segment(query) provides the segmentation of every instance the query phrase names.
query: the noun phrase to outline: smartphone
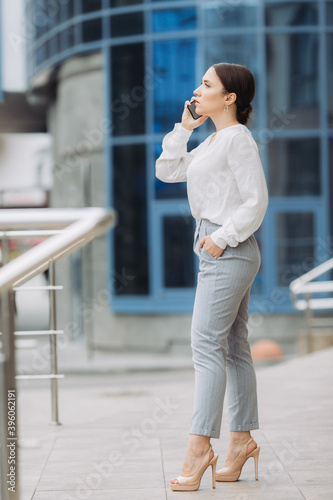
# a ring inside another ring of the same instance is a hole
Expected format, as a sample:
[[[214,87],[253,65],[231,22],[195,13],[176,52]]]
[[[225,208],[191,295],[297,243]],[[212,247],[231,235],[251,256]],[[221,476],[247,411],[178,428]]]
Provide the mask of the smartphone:
[[[187,107],[189,110],[193,118],[194,119],[196,120],[200,118],[202,115],[197,114],[196,111],[195,101],[192,101],[190,105],[187,105]]]

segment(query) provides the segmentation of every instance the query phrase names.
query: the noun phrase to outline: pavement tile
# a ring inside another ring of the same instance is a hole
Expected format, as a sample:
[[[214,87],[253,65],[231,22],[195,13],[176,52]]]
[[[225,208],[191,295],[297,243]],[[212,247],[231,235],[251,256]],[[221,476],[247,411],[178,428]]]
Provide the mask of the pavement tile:
[[[120,467],[114,467],[110,466],[110,463],[100,461],[95,463],[88,462],[86,463],[73,463],[69,465],[65,464],[61,464],[49,465],[48,463],[43,471],[43,475],[48,476],[57,476],[69,474],[82,475],[87,475],[92,472],[98,470],[102,471],[101,473],[107,474],[110,469],[116,474],[124,470],[124,466]],[[144,463],[136,461],[135,463],[126,463],[126,468],[125,466],[126,473],[145,473],[148,469],[153,474],[158,474],[163,471],[163,467],[162,463],[149,461]]]
[[[94,490],[92,495],[87,496],[86,499],[97,500],[166,500],[165,492],[165,488],[143,488],[141,489],[131,489],[130,496],[127,489],[122,491],[118,489],[114,490],[111,489],[107,490]],[[77,500],[77,498],[70,489],[69,491],[49,491],[43,492],[39,491],[35,493],[32,500]]]
[[[87,492],[103,489],[125,489],[129,490],[140,488],[147,488],[147,484],[151,488],[159,488],[164,483],[162,471],[158,473],[152,474],[150,472],[140,473],[135,472],[131,473],[124,473],[124,470],[120,472],[116,473],[101,474],[96,471],[92,470],[87,474],[75,474],[55,476],[57,475],[49,476],[43,475],[38,484],[37,491],[61,491],[65,490],[74,491],[79,487],[82,492]],[[86,495],[82,493],[82,497]]]
[[[333,490],[332,481],[330,481],[329,484],[321,484],[320,486],[317,484],[301,486],[300,490],[304,497],[308,500],[332,500],[333,496]]]
[[[28,473],[23,475],[21,474],[20,473],[19,482],[20,500],[31,500],[32,497],[41,475],[42,471],[41,470],[38,474],[34,474]]]

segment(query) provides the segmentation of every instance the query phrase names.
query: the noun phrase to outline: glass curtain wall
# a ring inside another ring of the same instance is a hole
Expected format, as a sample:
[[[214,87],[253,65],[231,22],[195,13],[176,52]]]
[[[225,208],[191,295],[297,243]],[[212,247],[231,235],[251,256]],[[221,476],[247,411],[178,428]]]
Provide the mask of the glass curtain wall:
[[[252,287],[250,310],[262,310],[262,304],[268,301],[273,312],[292,311],[288,286],[290,281],[320,262],[330,249],[333,224],[332,186],[333,96],[333,1],[242,0],[235,2],[216,1],[212,2],[145,0],[59,0],[57,12],[47,12],[47,2],[27,2],[27,15],[33,27],[28,50],[31,76],[73,55],[96,50],[103,50],[106,84],[105,117],[111,124],[106,143],[105,167],[108,173],[107,189],[110,204],[120,213],[119,223],[110,240],[110,272],[132,276],[127,285],[113,289],[112,307],[118,312],[188,312],[192,310],[198,262],[192,251],[194,225],[186,198],[186,183],[165,184],[155,178],[155,160],[160,155],[162,139],[181,118],[184,103],[200,83],[202,76],[211,64],[222,61],[243,64],[249,67],[256,79],[255,111],[249,127],[258,143],[269,189],[270,201],[264,224],[255,234],[262,253],[262,265]],[[189,151],[214,131],[213,122],[207,121],[200,129],[194,131],[188,144]],[[277,290],[282,300],[270,300]],[[324,244],[326,253],[317,251]]]

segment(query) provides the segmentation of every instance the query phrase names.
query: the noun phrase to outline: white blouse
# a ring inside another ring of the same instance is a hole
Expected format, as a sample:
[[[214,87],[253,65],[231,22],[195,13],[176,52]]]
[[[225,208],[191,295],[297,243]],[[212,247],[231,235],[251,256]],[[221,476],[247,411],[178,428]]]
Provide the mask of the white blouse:
[[[215,139],[211,142],[213,133],[197,147],[191,151],[187,153],[187,144],[192,132],[183,127],[180,123],[176,123],[173,130],[164,137],[162,144],[162,152],[156,163],[156,177],[165,182],[187,182],[187,188],[188,198],[192,215],[196,219],[202,218],[223,226],[211,234],[212,241],[221,248],[225,249],[227,245],[235,247],[255,232],[261,224],[268,206],[268,193],[265,176],[259,154],[257,145],[250,131],[245,125],[238,124],[216,131]]]

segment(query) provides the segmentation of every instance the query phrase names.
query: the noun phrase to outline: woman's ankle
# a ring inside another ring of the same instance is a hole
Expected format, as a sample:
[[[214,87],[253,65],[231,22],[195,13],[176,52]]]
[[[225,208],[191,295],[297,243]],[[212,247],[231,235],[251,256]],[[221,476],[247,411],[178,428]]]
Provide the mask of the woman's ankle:
[[[233,443],[238,444],[236,443],[241,443],[250,439],[251,438],[251,434],[250,431],[230,431],[230,442]]]
[[[189,438],[188,445],[188,450],[192,452],[195,452],[200,454],[207,451],[208,448],[210,444],[210,436],[194,435],[191,434]]]

